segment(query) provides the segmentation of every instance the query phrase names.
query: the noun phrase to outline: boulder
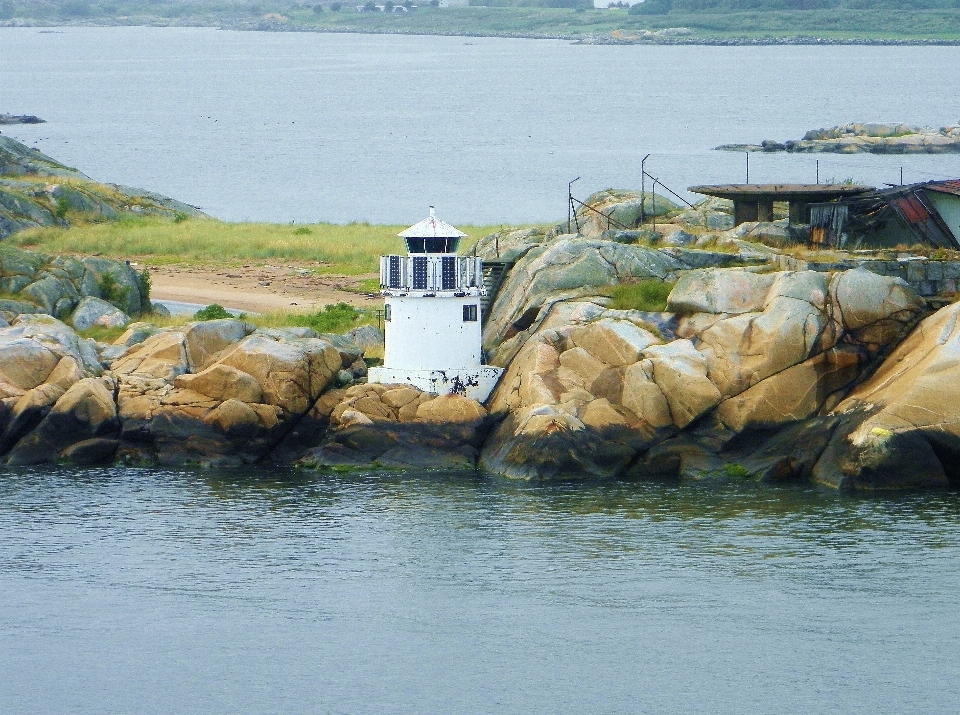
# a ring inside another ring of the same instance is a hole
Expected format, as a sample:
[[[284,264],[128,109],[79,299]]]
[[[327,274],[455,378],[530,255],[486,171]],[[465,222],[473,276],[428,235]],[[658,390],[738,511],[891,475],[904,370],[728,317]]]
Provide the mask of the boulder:
[[[854,382],[860,376],[861,356],[855,351],[834,348],[775,374],[740,393],[723,401],[716,412],[717,418],[728,428],[736,432],[748,429],[766,429],[788,423],[806,419],[815,415],[822,409],[829,398]]]
[[[416,415],[417,420],[429,424],[477,424],[486,419],[487,413],[481,404],[474,400],[454,394],[440,396],[422,403],[418,406]]]
[[[137,374],[141,376],[169,380],[188,372],[187,354],[185,345],[186,337],[182,330],[165,330],[147,338],[129,349],[125,354],[111,365],[112,372],[121,375]]]
[[[227,347],[237,343],[256,329],[253,325],[237,319],[218,319],[207,321],[188,323],[183,329],[185,339],[184,344],[188,368],[190,372],[198,372],[209,366],[219,353]]]
[[[111,304],[98,298],[87,296],[81,300],[74,311],[70,321],[75,329],[83,331],[95,326],[107,328],[122,328],[130,323],[130,317]]]
[[[536,481],[566,479],[610,479],[620,475],[637,453],[649,445],[652,432],[618,422],[598,429],[589,427],[579,418],[553,405],[539,405],[514,411],[503,420],[483,446],[480,455],[480,465],[485,469],[511,478]],[[583,414],[589,414],[590,410],[587,406]]]
[[[689,340],[677,340],[670,343],[651,347],[644,351],[643,357],[650,361],[654,380],[666,399],[674,426],[682,429],[719,403],[721,398],[721,393],[707,375],[707,360],[693,345]]]
[[[109,378],[85,378],[75,384],[60,397],[36,428],[14,446],[6,460],[12,465],[25,465],[56,461],[64,450],[77,443],[96,438],[115,439],[120,433],[114,396],[115,382]]]
[[[258,403],[262,401],[263,391],[257,380],[248,374],[228,365],[220,364],[215,364],[197,374],[180,375],[174,379],[174,386],[180,388],[191,390],[219,401],[236,400],[249,403]]]
[[[862,268],[836,273],[829,286],[830,295],[838,309],[838,314],[845,330],[866,332],[866,328],[892,320],[908,323],[924,309],[924,301],[901,279],[878,275]]]
[[[360,384],[334,393],[319,400],[310,418],[317,425],[322,424],[325,414],[329,415],[329,430],[315,430],[303,435],[314,442],[301,441],[298,448],[285,450],[285,459],[291,459],[308,468],[385,466],[393,468],[406,467],[435,468],[475,468],[478,451],[490,426],[487,411],[477,402],[455,394],[435,396],[408,386],[369,384]]]
[[[79,338],[74,331],[56,319],[43,315],[23,315],[16,318],[13,325],[0,329],[0,396],[18,396],[46,381],[63,358],[69,357],[84,377],[99,375],[101,370],[93,343]]]
[[[680,208],[674,203],[661,195],[655,197],[649,192],[644,199],[639,191],[608,189],[590,195],[576,213],[577,223],[581,236],[594,237],[611,228],[624,228],[629,229],[637,227],[640,223],[642,215],[649,217],[665,215],[676,211]]]
[[[648,331],[627,320],[601,319],[570,331],[569,338],[576,346],[584,349],[592,356],[610,366],[623,366],[636,362],[644,349],[659,342],[658,338]]]
[[[762,274],[743,269],[689,271],[681,275],[668,297],[667,308],[669,312],[685,314],[696,313],[731,314],[741,314],[762,310],[768,293],[775,278],[775,274]]]
[[[340,369],[342,362],[339,352],[327,342],[317,339],[307,339],[291,342],[272,340],[262,335],[251,335],[223,353],[218,362],[252,376],[261,386],[264,402],[281,407],[286,413],[297,414],[305,413],[328,385]]]
[[[484,260],[516,261],[527,253],[530,249],[547,242],[548,238],[545,229],[535,227],[518,230],[506,230],[485,236],[478,241],[474,250],[475,254]]]
[[[957,407],[960,396],[960,304],[953,304],[927,318],[901,343],[869,378],[850,393],[833,411],[841,423],[813,473],[813,478],[820,483],[842,489],[859,490],[881,490],[941,486],[960,482],[960,411]]]

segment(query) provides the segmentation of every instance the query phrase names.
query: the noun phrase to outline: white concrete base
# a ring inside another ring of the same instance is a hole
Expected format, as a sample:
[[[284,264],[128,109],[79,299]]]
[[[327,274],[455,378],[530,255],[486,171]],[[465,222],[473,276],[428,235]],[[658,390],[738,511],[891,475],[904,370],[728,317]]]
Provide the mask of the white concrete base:
[[[502,367],[480,366],[475,368],[467,368],[443,370],[413,370],[383,367],[371,367],[368,372],[368,381],[372,383],[387,384],[405,384],[433,394],[444,394],[457,393],[482,403],[489,397],[504,371]]]

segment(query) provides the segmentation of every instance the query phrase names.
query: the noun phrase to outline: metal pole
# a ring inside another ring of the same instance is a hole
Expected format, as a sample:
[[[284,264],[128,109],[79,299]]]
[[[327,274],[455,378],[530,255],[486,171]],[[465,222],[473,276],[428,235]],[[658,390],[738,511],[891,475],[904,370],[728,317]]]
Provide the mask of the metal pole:
[[[750,168],[749,165],[749,152],[745,152],[746,160],[746,184],[750,184],[749,172]]]
[[[645,179],[646,175],[645,168],[645,163],[650,155],[649,153],[644,156],[641,162],[641,196],[640,219],[641,225],[646,219],[644,203],[645,205]]]
[[[816,160],[816,183],[819,184],[819,160]]]
[[[570,233],[573,208],[572,185],[574,183],[582,177],[578,177],[568,183],[568,210],[567,233]]]
[[[901,165],[900,170],[900,185],[902,186],[904,182],[903,181],[903,168]]]
[[[655,191],[657,181],[655,180],[652,187],[652,211],[653,231],[656,232],[656,211],[655,200],[656,196]]]

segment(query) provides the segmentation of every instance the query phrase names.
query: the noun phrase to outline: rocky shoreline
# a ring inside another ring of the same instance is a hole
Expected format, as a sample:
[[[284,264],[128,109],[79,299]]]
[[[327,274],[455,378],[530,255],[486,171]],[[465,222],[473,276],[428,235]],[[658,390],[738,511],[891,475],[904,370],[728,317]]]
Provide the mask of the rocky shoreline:
[[[0,240],[20,230],[45,226],[69,227],[75,215],[85,219],[113,220],[125,215],[131,216],[154,215],[173,217],[207,218],[206,214],[194,207],[155,193],[121,185],[99,183],[77,170],[62,164],[54,159],[7,136],[0,136]]]
[[[843,490],[877,491],[957,487],[960,478],[960,304],[929,303],[903,277],[870,271],[891,261],[853,254],[832,262],[811,260],[805,270],[780,269],[797,239],[782,222],[733,225],[730,203],[711,198],[684,210],[658,197],[656,230],[638,220],[655,212],[651,199],[630,191],[605,190],[590,197],[568,225],[505,231],[480,240],[475,253],[510,265],[482,330],[487,362],[506,371],[485,405],[455,394],[435,396],[404,385],[367,384],[364,351],[382,343],[382,333],[368,325],[344,335],[320,335],[308,328],[264,329],[234,318],[163,327],[129,320],[149,315],[148,283],[126,264],[102,259],[43,256],[5,245],[0,252],[0,327],[0,458],[13,466],[56,462],[203,465],[291,464],[307,470],[470,468],[521,480],[742,480],[807,483]],[[925,275],[960,276],[960,256],[924,255]],[[51,170],[50,158],[33,152],[7,164],[23,176]],[[82,336],[92,326],[127,327],[111,344]],[[621,290],[666,296],[663,303],[617,304]]]
[[[808,131],[801,140],[788,140],[784,142],[766,140],[758,144],[729,144],[718,146],[716,150],[747,152],[833,153],[915,154],[920,153],[938,154],[947,153],[960,153],[960,124],[941,127],[937,129],[903,124],[850,123],[829,128]]]

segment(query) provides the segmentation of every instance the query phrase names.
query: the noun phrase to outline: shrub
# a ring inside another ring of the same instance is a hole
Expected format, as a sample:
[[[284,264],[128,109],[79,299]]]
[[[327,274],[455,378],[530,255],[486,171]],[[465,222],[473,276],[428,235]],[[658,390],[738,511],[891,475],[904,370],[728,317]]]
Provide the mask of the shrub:
[[[668,296],[674,285],[657,279],[650,279],[631,283],[623,283],[616,286],[609,292],[612,299],[611,307],[620,310],[635,310],[655,312],[661,312],[665,310]]]
[[[195,320],[203,321],[230,318],[234,317],[222,306],[218,304],[211,304],[197,311],[193,316]]]
[[[98,288],[101,298],[107,302],[114,303],[121,301],[126,297],[126,289],[122,287],[110,273],[104,273],[98,281]]]
[[[339,2],[335,2],[330,5],[330,10],[334,12],[338,12],[342,9],[342,4]]]
[[[296,235],[307,235],[312,234],[312,230],[307,227],[302,226],[295,229],[293,233]]]
[[[138,273],[138,285],[141,297],[141,306],[144,306],[148,311],[150,307],[150,295],[152,287],[152,282],[149,268],[145,268]]]
[[[65,219],[67,213],[70,207],[69,201],[64,197],[62,196],[57,198],[55,207],[53,213],[56,218],[61,220]]]
[[[188,220],[190,218],[189,215],[183,212],[178,211],[174,213],[173,222],[178,224]]]
[[[336,333],[345,331],[354,327],[363,313],[351,305],[341,302],[336,304],[327,305],[320,311],[310,314],[303,315],[297,322],[310,327],[320,333]]]

